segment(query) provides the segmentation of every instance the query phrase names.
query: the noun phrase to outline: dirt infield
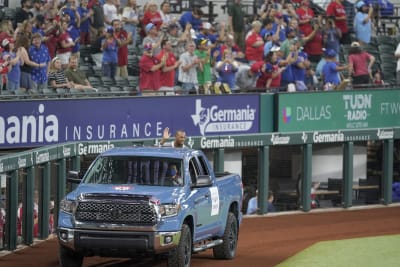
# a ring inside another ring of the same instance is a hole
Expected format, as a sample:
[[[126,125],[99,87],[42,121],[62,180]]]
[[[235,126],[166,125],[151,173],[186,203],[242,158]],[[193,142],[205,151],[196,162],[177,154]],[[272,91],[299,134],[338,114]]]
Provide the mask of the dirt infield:
[[[272,216],[245,218],[240,231],[237,257],[232,261],[221,261],[212,259],[212,251],[204,252],[193,256],[192,266],[197,267],[211,265],[216,267],[225,266],[274,266],[289,257],[311,245],[319,241],[345,239],[349,238],[396,234],[400,234],[400,206],[358,210],[344,210],[332,212],[315,212],[296,214]],[[27,266],[53,267],[58,266],[58,247],[56,239],[51,239],[34,246],[20,250],[0,258],[0,266],[16,267]],[[141,259],[117,259],[92,257],[94,258],[85,258],[84,266],[92,267],[166,266],[165,260]]]

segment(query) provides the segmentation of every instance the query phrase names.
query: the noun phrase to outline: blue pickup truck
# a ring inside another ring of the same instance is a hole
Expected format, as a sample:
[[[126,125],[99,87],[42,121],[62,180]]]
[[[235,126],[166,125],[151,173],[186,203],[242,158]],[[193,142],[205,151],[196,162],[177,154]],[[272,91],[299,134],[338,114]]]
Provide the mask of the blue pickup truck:
[[[192,254],[213,248],[214,257],[220,259],[231,259],[235,257],[242,214],[243,187],[241,177],[231,173],[214,174],[209,162],[202,151],[183,148],[137,147],[114,148],[101,154],[94,160],[85,174],[81,178],[78,172],[69,172],[68,181],[80,183],[75,190],[66,195],[60,204],[57,233],[59,242],[59,257],[61,266],[81,266],[85,256],[121,257],[152,256],[167,255],[168,265],[173,267],[190,266]]]

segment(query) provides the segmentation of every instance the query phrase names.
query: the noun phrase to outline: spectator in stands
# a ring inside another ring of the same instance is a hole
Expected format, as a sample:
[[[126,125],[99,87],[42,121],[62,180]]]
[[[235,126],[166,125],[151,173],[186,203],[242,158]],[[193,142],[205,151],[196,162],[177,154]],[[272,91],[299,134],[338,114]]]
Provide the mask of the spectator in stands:
[[[54,57],[56,58],[53,58],[50,64],[48,78],[49,86],[54,89],[68,89],[72,88],[72,84],[68,81],[61,63],[61,61],[58,57]]]
[[[245,41],[246,45],[246,49],[245,52],[246,58],[249,62],[251,64],[257,61],[261,61],[263,60],[264,48],[264,40],[259,34],[262,25],[260,21],[255,21],[252,23],[252,27],[251,31],[247,34]]]
[[[29,56],[27,51],[29,50],[30,45],[30,41],[26,35],[19,34],[16,39],[15,46],[16,51],[20,54],[20,57],[23,63],[21,66],[21,78],[20,83],[21,89],[23,89],[27,91],[35,89],[34,88],[33,81],[32,82],[31,73],[33,68],[42,68],[46,66],[46,63],[37,63],[31,60]]]
[[[168,1],[163,1],[160,6],[160,9],[159,13],[161,17],[162,21],[162,26],[161,26],[165,31],[171,23],[175,23],[177,22],[175,17],[171,17],[170,10],[170,5]]]
[[[32,61],[42,65],[44,67],[37,68],[33,68],[31,72],[31,78],[33,82],[33,89],[37,91],[41,91],[45,88],[47,88],[48,79],[47,74],[48,70],[48,66],[51,60],[50,55],[48,49],[46,45],[42,43],[42,36],[38,33],[34,33],[32,36],[32,44],[29,49],[29,54]]]
[[[94,15],[91,16],[90,27],[90,34],[91,38],[94,38],[90,41],[93,43],[96,42],[97,38],[103,34],[105,20],[104,19],[104,13],[103,8],[99,0],[90,0],[89,4],[88,2],[88,7],[89,11]]]
[[[342,44],[349,44],[351,43],[351,39],[350,34],[347,23],[347,15],[344,7],[342,3],[345,0],[332,0],[327,7],[326,14],[329,17],[331,17],[335,19],[335,24],[338,29],[340,29],[342,36],[340,42]]]
[[[112,24],[114,32],[114,36],[117,42],[118,46],[118,60],[117,65],[116,76],[120,76],[126,78],[128,77],[128,71],[127,67],[128,63],[128,44],[132,44],[132,34],[127,32],[122,28],[121,21],[118,19],[114,20],[113,20]]]
[[[335,23],[334,18],[330,17],[328,17],[326,21],[327,22],[325,28],[323,32],[323,41],[325,50],[327,50],[331,49],[335,51],[338,56],[340,49],[340,40],[342,35],[340,29],[336,27]]]
[[[168,93],[166,94],[170,94],[174,91],[175,81],[175,76],[176,70],[179,66],[181,61],[177,61],[172,49],[171,41],[167,39],[164,39],[161,44],[161,48],[162,48],[161,52],[157,55],[158,60],[161,62],[164,56],[166,58],[165,65],[161,70],[160,77],[160,87],[159,91],[162,92],[164,91]]]
[[[60,60],[63,68],[67,68],[69,61],[69,57],[71,56],[73,47],[75,46],[75,42],[72,38],[68,31],[69,23],[67,20],[62,20],[60,23],[60,34],[58,39],[57,50],[56,49],[57,56]]]
[[[292,63],[292,71],[296,88],[296,91],[307,91],[308,89],[305,83],[306,70],[310,67],[310,61],[306,52],[303,51],[299,45],[300,45],[297,41],[296,46],[297,44],[297,59],[296,61]]]
[[[108,28],[105,33],[105,37],[102,41],[101,49],[103,53],[102,61],[103,75],[110,78],[114,79],[116,74],[117,65],[118,59],[118,44],[116,39],[114,35],[114,31],[113,28]]]
[[[17,35],[25,35],[29,40],[31,39],[32,31],[32,26],[33,26],[31,21],[26,20],[26,21],[23,22],[19,24],[19,25],[16,29],[14,33],[14,37],[15,39]]]
[[[235,43],[239,46],[242,51],[243,51],[245,47],[245,43],[244,39],[245,35],[245,22],[244,20],[245,16],[241,2],[241,0],[234,0],[232,5],[229,6],[228,12],[229,18],[228,31],[234,38]]]
[[[67,69],[65,71],[65,75],[69,82],[70,81],[71,88],[74,88],[80,90],[96,90],[90,83],[86,76],[86,75],[83,71],[79,69],[79,59],[77,55],[72,55],[69,60],[69,65]]]
[[[2,40],[1,46],[4,50],[3,55],[3,59],[4,57],[6,61],[8,60],[10,65],[10,69],[7,74],[7,90],[11,90],[12,91],[20,89],[20,80],[21,72],[20,67],[22,63],[19,53],[16,53],[15,49],[14,40],[11,38],[7,38]],[[8,59],[7,57],[8,54]]]
[[[158,12],[158,8],[156,3],[152,0],[149,2],[148,3],[148,8],[144,13],[143,20],[142,18],[142,23],[143,25],[147,25],[150,23],[152,23],[158,29],[156,30],[160,30],[162,25],[162,19],[160,13]]]
[[[45,35],[44,29],[45,27],[45,17],[43,15],[39,14],[35,17],[34,23],[32,29],[32,34],[37,33],[37,32],[42,36],[44,37]]]
[[[378,69],[374,71],[373,76],[373,83],[377,85],[383,85],[385,84],[383,79],[381,71]]]
[[[137,36],[137,27],[139,23],[139,12],[137,6],[137,0],[128,0],[127,4],[126,5],[123,9],[122,17],[122,21],[124,24],[124,28],[127,32],[132,34],[132,46],[134,47],[136,46]]]
[[[349,74],[352,78],[352,85],[368,84],[371,82],[372,72],[372,67],[376,59],[372,55],[367,52],[362,50],[360,43],[356,42],[353,42],[349,50],[348,63],[349,61]]]
[[[156,26],[152,23],[148,23],[145,27],[146,35],[146,37],[144,38],[142,43],[143,45],[147,43],[151,43],[153,47],[153,52],[152,50],[153,55],[157,55],[161,50],[161,42],[164,38],[165,37],[165,33],[163,32],[159,32]]]
[[[2,20],[0,23],[0,41],[1,41],[7,38],[13,38],[14,34],[14,29],[11,20]]]
[[[218,86],[218,82],[224,86],[228,86],[228,91],[236,91],[237,89],[235,86],[236,77],[236,73],[238,70],[239,63],[234,60],[233,56],[232,51],[228,49],[224,51],[223,56],[221,61],[217,62],[215,68],[218,74],[216,86]]]
[[[334,89],[339,86],[340,82],[338,73],[341,71],[345,70],[349,67],[346,65],[340,66],[336,60],[336,52],[332,49],[330,49],[325,52],[325,58],[326,62],[322,69],[322,79],[325,91],[335,90]]]
[[[191,36],[190,32],[191,26],[190,24],[187,24],[185,29],[184,29],[182,33],[179,32],[179,25],[177,24],[170,24],[168,28],[167,35],[167,39],[171,42],[172,48],[172,50],[176,58],[179,58],[181,54],[183,54],[186,50],[185,46],[187,42],[191,41]]]
[[[79,29],[80,33],[80,44],[83,45],[88,46],[91,44],[90,31],[90,21],[92,14],[93,16],[93,11],[88,9],[88,0],[82,0],[79,6],[78,8],[77,6],[77,11],[79,15],[80,19]]]
[[[105,0],[105,2],[103,6],[104,17],[104,21],[107,26],[112,26],[112,21],[116,19],[118,19],[118,12],[117,7],[114,2],[114,0]]]
[[[183,94],[188,94],[195,89],[197,92],[197,86],[198,82],[197,77],[197,70],[202,68],[201,60],[194,53],[196,45],[193,41],[187,43],[186,48],[186,52],[180,55],[179,61],[181,62],[179,68],[178,79],[182,84]]]
[[[316,23],[316,19],[315,15],[313,11],[309,6],[310,4],[309,0],[302,0],[301,3],[300,7],[296,8],[296,12],[299,24],[299,28],[301,32],[305,35],[306,35],[310,34],[313,30],[313,24]]]
[[[25,21],[29,21],[33,19],[34,17],[34,16],[30,10],[32,7],[32,1],[30,0],[21,0],[21,7],[16,9],[15,20],[16,25],[13,26],[15,27],[20,23],[24,22]]]
[[[322,58],[323,50],[323,30],[322,17],[318,17],[318,19],[315,19],[312,24],[312,31],[308,34],[305,36],[312,35],[312,39],[311,37],[304,45],[304,52],[307,53],[309,61],[314,63],[317,64],[320,60]]]
[[[259,73],[259,69],[257,67],[257,62],[252,65],[244,64],[240,64],[238,68],[238,70],[236,74],[236,85],[235,87],[242,91],[255,88],[256,86],[256,82],[258,78]]]
[[[194,53],[201,61],[201,64],[202,68],[197,70],[197,79],[200,91],[205,93],[209,93],[209,89],[211,85],[211,69],[210,60],[211,52],[211,48],[208,43],[208,39],[202,39],[198,40],[197,48]]]
[[[160,82],[160,72],[162,68],[166,65],[167,55],[164,55],[159,61],[153,54],[153,47],[151,43],[146,43],[143,47],[143,54],[139,61],[140,73],[139,86],[141,91],[148,90],[153,91],[155,94],[161,88]]]
[[[201,16],[202,18],[203,14],[202,10],[198,7],[194,7],[192,11],[187,11],[182,14],[179,20],[179,22],[181,26],[182,29],[185,29],[187,24],[191,24],[192,29],[193,29],[198,32],[201,28],[202,24]]]
[[[44,15],[45,10],[44,9],[43,0],[33,0],[32,3],[32,8],[30,10],[31,14],[32,12],[33,17],[35,17],[40,14],[40,15]]]
[[[225,39],[224,43],[220,46],[220,50],[221,54],[223,54],[225,50],[231,50],[232,52],[233,57],[236,61],[240,61],[241,62],[245,60],[245,56],[244,54],[238,45],[235,43],[233,35],[229,34],[227,34],[225,38]]]
[[[46,31],[46,37],[45,43],[49,51],[50,57],[53,58],[56,56],[57,45],[60,32],[60,25],[54,17],[47,17],[46,20],[45,33]]]
[[[356,38],[361,45],[370,43],[371,39],[372,31],[372,19],[374,11],[372,5],[368,6],[365,2],[361,1],[360,1],[356,3],[357,12],[354,19],[354,25],[353,25],[355,32]]]

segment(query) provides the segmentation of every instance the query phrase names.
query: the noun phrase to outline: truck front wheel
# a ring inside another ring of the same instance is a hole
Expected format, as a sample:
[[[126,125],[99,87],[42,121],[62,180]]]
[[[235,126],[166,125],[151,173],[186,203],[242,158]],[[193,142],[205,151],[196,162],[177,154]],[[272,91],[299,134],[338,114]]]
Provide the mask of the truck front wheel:
[[[184,223],[182,227],[180,241],[177,247],[171,251],[170,251],[168,259],[168,266],[171,267],[188,267],[190,266],[192,250],[192,238],[191,231],[189,226],[185,224]]]
[[[238,237],[238,224],[237,220],[235,216],[232,212],[229,212],[225,229],[223,237],[223,243],[213,248],[213,254],[215,258],[220,259],[232,259],[235,257],[237,245]]]
[[[59,248],[59,258],[60,266],[63,267],[81,267],[83,262],[83,256],[74,252],[71,250],[65,247],[60,245]]]

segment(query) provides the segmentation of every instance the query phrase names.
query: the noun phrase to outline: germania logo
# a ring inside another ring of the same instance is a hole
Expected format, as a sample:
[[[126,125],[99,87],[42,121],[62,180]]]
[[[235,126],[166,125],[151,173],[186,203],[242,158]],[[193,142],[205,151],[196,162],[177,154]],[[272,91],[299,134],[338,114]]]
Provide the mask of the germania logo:
[[[289,107],[287,107],[283,109],[283,119],[284,123],[289,123],[291,119],[292,115],[291,108]]]
[[[14,116],[4,117],[0,116],[0,144],[11,144],[43,142],[47,142],[49,143],[58,141],[58,119],[56,115],[52,114],[45,114],[45,108],[44,104],[39,104],[37,111],[34,112],[35,115],[28,114],[21,117]]]
[[[203,107],[202,104],[201,99],[196,99],[196,105],[195,114],[191,115],[194,125],[199,127],[201,135],[205,135],[207,133],[219,133],[217,134],[228,132],[245,132],[251,129],[255,118],[256,109],[252,109],[249,105],[242,109],[221,109],[216,105],[209,107]]]

